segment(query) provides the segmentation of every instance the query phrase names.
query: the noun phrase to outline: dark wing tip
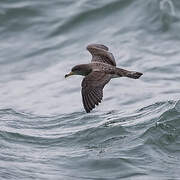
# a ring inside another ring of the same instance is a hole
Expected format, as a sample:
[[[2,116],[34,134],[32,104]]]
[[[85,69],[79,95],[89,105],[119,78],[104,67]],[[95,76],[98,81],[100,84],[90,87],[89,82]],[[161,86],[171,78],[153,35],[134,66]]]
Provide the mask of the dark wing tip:
[[[87,50],[91,53],[92,57],[92,60],[90,61],[97,61],[109,64],[113,66],[117,66],[116,65],[115,59],[112,53],[108,51],[108,47],[104,45],[100,44],[91,44],[87,46]]]
[[[85,112],[89,112],[97,106],[101,101],[103,97],[103,89],[104,87],[110,80],[111,79],[110,76],[109,76],[104,73],[100,72],[94,72],[96,71],[92,72],[84,78],[81,85],[82,87],[81,91],[84,108],[87,111]]]
[[[98,91],[99,90],[94,89],[96,90],[92,90],[87,93],[88,92],[82,91],[82,95],[83,105],[86,112],[88,113],[101,103],[103,95],[103,93],[102,92],[98,92],[103,90],[98,89],[100,90]]]
[[[90,94],[83,94],[83,103],[85,111],[88,113],[96,107],[95,105],[99,105],[99,103],[101,103],[102,98],[100,97],[96,94],[96,95],[92,93],[88,93]]]
[[[108,51],[110,49],[106,46],[101,44],[90,44],[87,46],[87,50],[90,51],[92,50],[90,49],[97,49],[95,48],[106,50],[104,51]]]

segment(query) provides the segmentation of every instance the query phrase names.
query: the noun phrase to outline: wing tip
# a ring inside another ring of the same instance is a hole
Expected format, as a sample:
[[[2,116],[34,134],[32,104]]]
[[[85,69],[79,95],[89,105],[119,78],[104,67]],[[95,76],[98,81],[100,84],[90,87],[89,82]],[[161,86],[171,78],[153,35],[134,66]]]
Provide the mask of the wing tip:
[[[95,100],[90,97],[92,96],[83,96],[83,105],[86,112],[86,113],[90,113],[92,110],[96,108],[96,106],[97,106],[101,103],[102,99],[96,99],[96,101],[93,101]]]
[[[106,51],[110,50],[109,49],[108,47],[102,44],[90,44],[85,48],[89,51],[91,51],[93,49],[98,49],[96,48],[101,49],[102,49]]]

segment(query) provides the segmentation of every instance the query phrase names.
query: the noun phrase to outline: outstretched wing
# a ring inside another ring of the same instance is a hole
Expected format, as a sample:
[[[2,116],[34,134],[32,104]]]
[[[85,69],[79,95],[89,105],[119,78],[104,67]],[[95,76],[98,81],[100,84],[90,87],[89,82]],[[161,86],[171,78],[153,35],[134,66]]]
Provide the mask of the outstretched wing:
[[[109,64],[115,66],[116,66],[115,58],[114,58],[113,54],[108,51],[108,47],[104,46],[106,45],[98,44],[91,44],[87,46],[87,50],[91,53],[92,57],[92,62],[95,61],[96,61]]]
[[[82,84],[82,98],[84,107],[87,113],[91,111],[91,110],[95,108],[95,105],[98,105],[101,101],[103,97],[103,89],[106,84],[110,81],[111,77],[111,76],[102,72],[97,71],[93,71],[95,72],[92,72],[83,79]]]

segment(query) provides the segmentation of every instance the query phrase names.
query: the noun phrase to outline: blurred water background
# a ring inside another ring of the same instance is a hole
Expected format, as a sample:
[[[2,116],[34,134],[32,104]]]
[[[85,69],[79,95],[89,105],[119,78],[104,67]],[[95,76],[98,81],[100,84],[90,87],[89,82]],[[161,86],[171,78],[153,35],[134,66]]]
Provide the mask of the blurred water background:
[[[0,7],[0,179],[48,179],[77,180],[86,179],[90,180],[147,179],[180,179],[180,62],[180,0],[174,0],[59,0],[38,0],[34,1],[26,0],[0,0]],[[117,66],[145,73],[139,80],[124,78],[112,80],[104,89],[104,102],[90,114],[85,113],[81,102],[80,85],[82,77],[75,76],[65,80],[64,76],[74,65],[89,62],[91,57],[86,50],[86,46],[91,43],[101,43],[107,45],[116,58]]]

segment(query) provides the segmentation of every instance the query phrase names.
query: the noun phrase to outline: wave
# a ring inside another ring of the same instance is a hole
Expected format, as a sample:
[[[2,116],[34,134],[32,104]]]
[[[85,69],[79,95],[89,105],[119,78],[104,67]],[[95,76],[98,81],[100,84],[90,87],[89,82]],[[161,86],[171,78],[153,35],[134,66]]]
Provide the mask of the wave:
[[[140,137],[140,138],[144,139],[146,145],[153,145],[152,148],[153,148],[156,146],[162,150],[162,151],[166,151],[173,152],[179,149],[180,141],[180,110],[179,105],[180,101],[177,101],[174,105],[174,106],[170,108],[161,114],[153,124],[152,124],[150,128],[149,126],[146,130]]]
[[[99,168],[102,170],[102,167],[114,168],[118,165],[121,169],[126,168],[130,169],[132,172],[127,174],[127,172],[118,174],[118,177],[146,177],[149,173],[149,169],[142,170],[140,167],[144,162],[148,163],[150,158],[154,161],[162,156],[167,163],[173,163],[174,160],[169,157],[164,157],[169,153],[175,153],[179,150],[180,118],[180,101],[160,101],[142,108],[130,111],[124,111],[96,112],[89,114],[78,112],[68,114],[64,114],[52,117],[44,117],[27,114],[22,112],[18,112],[13,109],[0,109],[1,127],[0,133],[2,158],[8,165],[13,159],[6,152],[10,152],[16,157],[21,156],[21,153],[25,153],[26,149],[30,149],[31,153],[35,151],[39,162],[39,160],[43,162],[43,158],[52,162],[57,166],[62,168],[68,164],[73,168],[78,166],[78,169],[84,168],[88,168],[88,171]],[[19,146],[18,151],[11,152],[13,148]],[[74,178],[81,177],[75,174]],[[153,165],[148,167],[153,170]],[[66,172],[62,177],[67,177]],[[43,152],[43,156],[40,154],[38,152]],[[18,162],[18,158],[13,161]],[[36,163],[37,159],[33,161]],[[49,152],[51,155],[49,158]]]

